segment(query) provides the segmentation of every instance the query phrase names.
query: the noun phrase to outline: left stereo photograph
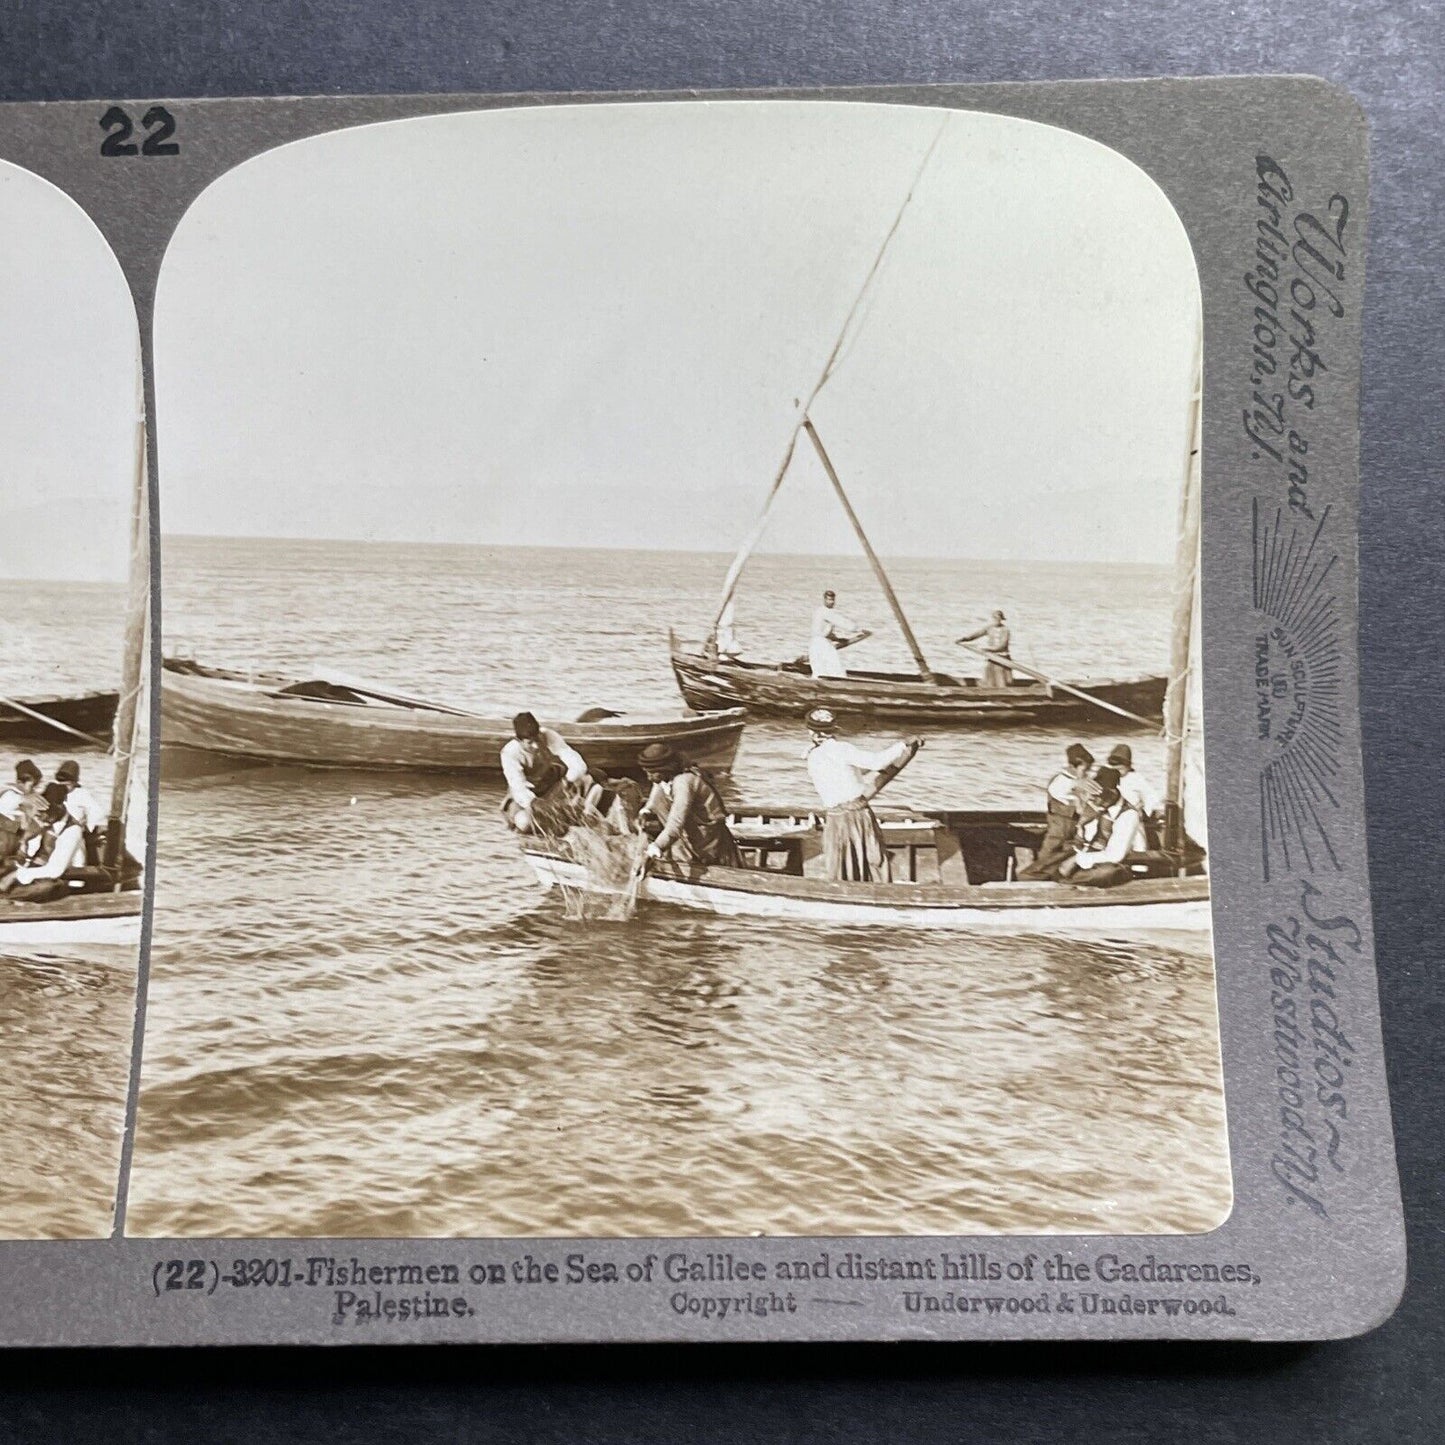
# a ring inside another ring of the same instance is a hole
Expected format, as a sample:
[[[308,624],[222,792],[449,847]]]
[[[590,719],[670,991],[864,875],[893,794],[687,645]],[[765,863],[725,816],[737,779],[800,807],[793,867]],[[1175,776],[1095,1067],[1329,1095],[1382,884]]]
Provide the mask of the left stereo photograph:
[[[137,321],[130,291],[107,241],[77,203],[36,175],[0,161],[0,227],[5,259],[0,275],[0,587],[0,1238],[96,1238],[112,1233],[126,1109],[141,932],[147,803],[146,734],[149,574],[143,410]]]

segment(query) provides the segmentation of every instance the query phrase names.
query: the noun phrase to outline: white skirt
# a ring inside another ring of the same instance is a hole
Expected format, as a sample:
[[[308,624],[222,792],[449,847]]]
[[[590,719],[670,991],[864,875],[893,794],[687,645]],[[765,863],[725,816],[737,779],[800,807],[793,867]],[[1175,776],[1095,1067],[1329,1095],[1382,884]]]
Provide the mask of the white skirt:
[[[809,661],[811,671],[814,677],[846,678],[848,674],[838,651],[827,638],[811,638],[809,650]]]

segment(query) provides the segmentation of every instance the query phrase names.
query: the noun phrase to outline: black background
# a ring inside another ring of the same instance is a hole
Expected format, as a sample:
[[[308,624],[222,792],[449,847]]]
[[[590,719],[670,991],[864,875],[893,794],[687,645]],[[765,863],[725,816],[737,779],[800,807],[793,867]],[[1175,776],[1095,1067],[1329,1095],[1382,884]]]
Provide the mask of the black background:
[[[1437,0],[1278,0],[1268,5],[1222,0],[1077,0],[1071,14],[1044,0],[792,0],[538,0],[538,4],[379,0],[314,4],[0,0],[0,100],[361,92],[584,90],[1018,80],[1173,74],[1315,73],[1347,86],[1362,101],[1373,130],[1363,407],[1362,654],[1370,849],[1386,1042],[1410,1248],[1410,1287],[1394,1319],[1364,1339],[1311,1346],[909,1346],[13,1352],[0,1360],[0,1441],[437,1441],[1057,1441],[1436,1441],[1445,1439],[1445,1334],[1440,1325],[1444,1108],[1437,1043],[1444,1023],[1436,944],[1445,892],[1445,728],[1441,722],[1445,524],[1435,497],[1443,462],[1445,295],[1440,266],[1444,14]]]

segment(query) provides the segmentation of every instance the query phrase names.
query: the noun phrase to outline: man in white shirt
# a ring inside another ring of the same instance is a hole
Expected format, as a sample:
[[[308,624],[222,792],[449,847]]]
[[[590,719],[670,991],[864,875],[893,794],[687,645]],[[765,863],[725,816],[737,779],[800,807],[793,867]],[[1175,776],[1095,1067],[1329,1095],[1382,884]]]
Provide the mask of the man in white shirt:
[[[501,750],[501,766],[509,791],[503,806],[504,817],[517,833],[564,832],[580,815],[580,802],[589,776],[586,761],[555,730],[542,727],[531,712],[521,712],[513,718],[514,736]]]
[[[1125,861],[1129,855],[1142,850],[1146,843],[1142,817],[1137,810],[1122,798],[1119,791],[1119,773],[1110,766],[1098,770],[1094,780],[1101,790],[1097,814],[1080,828],[1081,846],[1059,869],[1059,877],[1083,886],[1108,887],[1129,881],[1132,874]]]
[[[841,648],[861,642],[872,634],[836,609],[836,593],[829,589],[823,596],[823,603],[813,613],[809,651],[809,664],[813,676],[823,678],[846,678],[847,671],[839,654]]]
[[[869,804],[882,785],[913,758],[922,743],[918,738],[905,739],[879,752],[869,752],[839,738],[835,716],[827,708],[814,708],[806,718],[812,742],[805,756],[810,776],[825,809],[823,849],[827,878],[837,881],[890,881],[890,870],[881,830]]]
[[[22,759],[15,765],[15,783],[0,786],[0,866],[20,855],[27,836],[31,833],[34,820],[44,811],[45,803],[38,791],[42,778],[41,771],[31,759]]]
[[[67,812],[81,827],[86,847],[81,863],[99,863],[99,834],[106,822],[105,813],[93,795],[81,785],[79,764],[73,759],[62,763],[55,773],[55,781],[67,789],[65,804]]]
[[[1107,759],[1107,766],[1119,772],[1119,792],[1124,801],[1137,810],[1142,818],[1150,847],[1154,845],[1154,841],[1160,831],[1163,819],[1163,801],[1158,789],[1133,767],[1132,750],[1127,744],[1119,744],[1112,749]]]

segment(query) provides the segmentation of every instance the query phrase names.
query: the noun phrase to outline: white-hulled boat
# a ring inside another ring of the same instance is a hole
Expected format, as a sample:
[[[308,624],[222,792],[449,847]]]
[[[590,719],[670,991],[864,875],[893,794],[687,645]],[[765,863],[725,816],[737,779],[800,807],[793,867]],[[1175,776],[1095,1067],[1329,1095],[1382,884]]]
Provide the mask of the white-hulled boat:
[[[1046,824],[1043,813],[988,811],[877,810],[894,881],[866,883],[836,882],[822,876],[822,814],[800,809],[764,808],[731,815],[729,823],[745,866],[733,868],[653,864],[637,888],[638,900],[727,916],[746,916],[829,926],[926,928],[975,933],[1065,933],[1128,939],[1142,932],[1202,932],[1210,927],[1208,878],[1203,874],[1203,850],[1138,854],[1128,861],[1135,878],[1110,889],[1016,879],[1033,857]],[[606,893],[610,886],[592,879],[564,845],[536,838],[525,841],[522,852],[543,886]]]

